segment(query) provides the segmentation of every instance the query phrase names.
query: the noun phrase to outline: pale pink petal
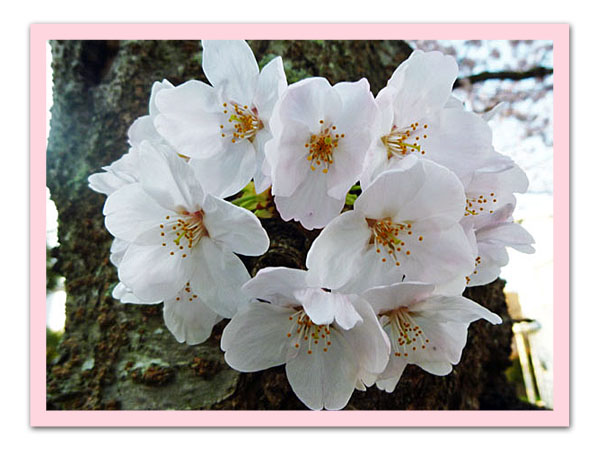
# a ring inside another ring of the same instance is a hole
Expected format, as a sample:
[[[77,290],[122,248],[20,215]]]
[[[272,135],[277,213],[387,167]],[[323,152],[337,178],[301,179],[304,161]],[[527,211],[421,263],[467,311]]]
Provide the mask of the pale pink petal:
[[[264,254],[267,250],[269,246],[269,237],[256,216],[250,211],[210,195],[206,197],[204,223],[210,237],[213,241],[236,253],[251,256],[258,256]]]
[[[257,85],[259,70],[254,54],[248,44],[242,40],[203,40],[202,68],[207,78],[213,86],[223,91],[227,101],[235,101],[241,104],[251,104]]]
[[[362,370],[367,373],[374,374],[382,372],[385,368],[389,359],[390,343],[387,335],[381,327],[375,313],[369,304],[361,299],[357,299],[354,303],[355,310],[360,316],[362,320],[346,332],[345,336],[351,347],[353,348]]]
[[[176,297],[165,301],[163,309],[163,316],[166,326],[178,342],[193,345],[199,344],[205,341],[210,337],[214,325],[222,319],[201,300],[197,298],[193,298],[191,294],[183,290],[178,293]]]
[[[190,157],[209,157],[222,150],[224,141],[221,132],[220,126],[223,119],[223,111],[222,102],[213,88],[206,84],[195,80],[194,79],[172,89],[162,89],[156,96],[156,103],[160,112],[154,119],[154,124],[159,133],[180,153]]]
[[[306,271],[298,269],[283,267],[267,267],[260,270],[251,280],[244,284],[243,289],[244,293],[251,297],[263,300],[267,300],[272,303],[282,306],[290,306],[294,307],[302,305],[295,295],[295,292],[306,288]]]
[[[140,180],[145,192],[164,208],[178,211],[184,210],[190,212],[201,210],[204,200],[204,192],[200,183],[197,179],[192,168],[181,158],[173,153],[166,154],[156,149],[148,142],[144,142],[141,147],[140,158]]]
[[[202,185],[206,192],[220,198],[229,197],[239,192],[245,186],[249,183],[255,171],[256,163],[255,151],[251,143],[245,140],[235,143],[226,143],[224,151],[207,158],[194,158],[189,161],[189,165],[194,169],[196,176]]]
[[[289,317],[294,313],[292,309],[260,302],[252,302],[234,316],[224,329],[221,340],[221,348],[225,353],[225,361],[234,369],[243,372],[253,372],[284,364],[287,360],[292,348],[291,340],[286,336],[290,330],[290,322]]]
[[[147,194],[139,183],[134,183],[125,186],[111,194],[108,198],[104,206],[105,224],[109,232],[114,236],[128,242],[132,242],[136,240],[140,234],[155,227],[158,228],[161,221],[165,216],[171,213],[171,211],[162,207],[158,204]],[[158,242],[158,232],[156,241]]]
[[[224,248],[209,238],[203,238],[198,244],[193,259],[194,269],[193,276],[187,277],[191,282],[191,288],[213,311],[226,318],[230,318],[237,312],[238,308],[245,304],[249,301],[249,296],[241,291],[242,285],[250,279],[248,272],[241,260],[228,249]]]
[[[171,255],[163,247],[150,245],[139,245],[131,244],[128,248],[119,267],[119,279],[130,288],[134,295],[144,302],[167,299],[173,297],[185,284],[191,278],[194,268],[190,261],[182,258],[177,254]]]
[[[326,189],[326,174],[313,172],[301,183],[292,195],[288,197],[275,195],[275,203],[278,211],[282,219],[286,221],[293,219],[299,221],[305,229],[310,230],[317,228],[323,228],[341,212],[345,203],[345,199],[337,199],[325,195]]]
[[[314,410],[326,409],[331,410],[338,410],[346,406],[354,390],[358,374],[359,368],[352,348],[341,333],[332,327],[329,337],[332,344],[325,353],[320,347],[316,347],[308,354],[308,344],[303,343],[296,357],[289,361],[286,365],[286,374],[293,391],[306,406]]]
[[[257,109],[261,119],[268,120],[271,116],[275,104],[279,99],[287,87],[287,83],[282,58],[278,56],[264,66],[259,75],[253,102]]]
[[[429,297],[433,291],[435,286],[430,284],[417,282],[407,282],[403,283],[396,283],[391,285],[372,288],[362,293],[360,297],[370,304],[376,314],[396,309],[400,307],[409,307],[418,301],[423,300]]]
[[[416,49],[408,59],[397,68],[388,82],[388,86],[392,86],[399,91],[394,103],[396,119],[400,125],[405,126],[426,116],[432,112],[442,109],[449,99],[453,85],[458,73],[458,67],[454,59],[439,52],[423,52]]]
[[[308,280],[311,285],[324,287],[332,289],[337,289],[349,281],[360,269],[360,258],[371,237],[371,232],[363,215],[355,211],[348,211],[337,217],[324,229],[313,243],[307,255]]]

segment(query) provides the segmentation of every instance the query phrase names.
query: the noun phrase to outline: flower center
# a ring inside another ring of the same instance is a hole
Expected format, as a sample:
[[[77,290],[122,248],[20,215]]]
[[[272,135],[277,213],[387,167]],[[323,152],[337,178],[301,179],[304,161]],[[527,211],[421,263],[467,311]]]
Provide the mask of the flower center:
[[[324,120],[320,120],[321,128],[320,133],[311,135],[309,140],[304,146],[310,150],[306,160],[311,162],[310,166],[312,171],[315,171],[317,167],[322,167],[322,173],[328,173],[330,164],[333,164],[333,150],[338,147],[339,140],[344,138],[345,134],[336,133],[336,126],[332,125],[325,127],[324,124]]]
[[[252,142],[255,136],[264,126],[262,122],[258,117],[258,111],[255,107],[250,108],[246,105],[242,106],[234,102],[223,103],[223,113],[229,117],[226,125],[220,124],[221,133],[221,137],[226,138],[230,138],[233,143],[246,139]]]
[[[423,140],[427,138],[427,131],[428,125],[416,122],[405,128],[398,128],[395,124],[389,134],[381,137],[383,143],[386,148],[388,159],[395,157],[402,157],[414,153],[425,155],[425,150],[421,148]]]
[[[165,221],[159,225],[160,235],[163,240],[161,245],[169,250],[169,255],[181,254],[182,258],[188,257],[189,252],[204,236],[208,236],[208,232],[203,223],[204,212],[200,210],[192,213],[185,211],[174,216],[165,216]]]
[[[410,353],[425,349],[430,346],[430,340],[423,334],[423,330],[418,326],[407,308],[400,308],[384,314],[383,326],[390,337],[393,352],[396,357],[408,357]],[[435,345],[432,349],[436,349]]]
[[[327,352],[332,343],[329,337],[331,333],[329,325],[315,325],[302,309],[289,316],[289,319],[292,324],[290,329],[287,334],[287,338],[291,339],[293,347],[299,349],[304,340],[307,342],[307,353],[311,354],[321,346],[323,352]]]
[[[489,194],[489,196],[483,194],[478,196],[466,198],[466,204],[464,216],[476,216],[483,213],[487,210],[490,214],[494,212],[494,210],[489,208],[493,203],[497,203],[497,199],[494,192]]]
[[[390,217],[378,220],[366,218],[368,225],[371,229],[372,234],[369,243],[375,247],[377,253],[387,253],[395,263],[396,266],[400,266],[399,256],[407,257],[411,255],[411,248],[424,240],[422,235],[415,235],[411,221],[406,221],[398,223],[393,222]],[[381,260],[384,263],[388,261],[387,257],[383,256]]]

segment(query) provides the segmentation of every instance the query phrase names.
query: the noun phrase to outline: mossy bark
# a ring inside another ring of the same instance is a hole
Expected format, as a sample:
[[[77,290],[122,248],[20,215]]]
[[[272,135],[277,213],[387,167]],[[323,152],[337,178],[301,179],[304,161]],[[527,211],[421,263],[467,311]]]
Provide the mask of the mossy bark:
[[[116,271],[108,259],[112,238],[104,228],[102,209],[105,198],[87,188],[87,177],[127,152],[127,129],[136,117],[146,114],[152,82],[166,78],[176,85],[192,78],[203,79],[201,67],[201,47],[199,41],[53,41],[52,46],[53,62],[54,100],[47,158],[47,182],[59,213],[59,247],[51,251],[57,262],[53,269],[64,276],[67,295],[67,316],[64,336],[58,348],[58,356],[47,368],[47,409],[304,409],[291,390],[281,367],[254,374],[240,374],[226,365],[219,347],[220,334],[224,325],[219,325],[206,343],[196,346],[179,345],[164,326],[161,306],[123,305],[110,296],[117,279]],[[353,395],[347,409],[442,409],[521,408],[503,373],[509,362],[511,328],[502,291],[503,283],[498,281],[490,285],[468,290],[467,295],[502,316],[505,321],[500,327],[478,322],[471,326],[462,361],[447,377],[434,377],[413,366],[408,368],[394,394],[383,393],[373,388]],[[251,45],[261,66],[277,55],[283,56],[289,83],[308,76],[325,76],[332,82],[368,78],[375,94],[381,89],[397,65],[407,58],[411,50],[403,41],[253,41]],[[262,221],[272,240],[268,253],[258,258],[246,258],[244,262],[253,275],[260,267],[275,266],[303,267],[306,252],[317,233],[304,231],[298,225],[271,219]]]

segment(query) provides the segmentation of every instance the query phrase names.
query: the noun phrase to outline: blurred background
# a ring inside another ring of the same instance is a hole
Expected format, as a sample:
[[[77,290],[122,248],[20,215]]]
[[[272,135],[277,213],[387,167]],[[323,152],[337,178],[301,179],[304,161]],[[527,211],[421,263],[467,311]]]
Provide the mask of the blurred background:
[[[526,255],[509,249],[510,262],[502,271],[501,277],[507,281],[505,291],[515,334],[512,359],[513,365],[506,374],[516,383],[521,399],[537,405],[552,408],[553,328],[553,242],[553,176],[553,76],[552,41],[450,41],[438,40],[434,41],[407,41],[413,48],[427,51],[438,50],[455,57],[459,67],[459,77],[453,93],[464,102],[468,109],[482,114],[498,107],[490,123],[493,130],[496,150],[513,158],[526,172],[531,182],[527,194],[519,194],[514,216],[535,238],[536,254]],[[48,190],[47,219],[47,336],[48,358],[53,358],[53,349],[64,329],[66,295],[63,288],[63,279],[52,273],[52,249],[59,245],[57,237],[57,214]],[[47,107],[49,112],[52,104],[51,52],[48,44],[47,61]],[[48,132],[50,116],[48,111]]]

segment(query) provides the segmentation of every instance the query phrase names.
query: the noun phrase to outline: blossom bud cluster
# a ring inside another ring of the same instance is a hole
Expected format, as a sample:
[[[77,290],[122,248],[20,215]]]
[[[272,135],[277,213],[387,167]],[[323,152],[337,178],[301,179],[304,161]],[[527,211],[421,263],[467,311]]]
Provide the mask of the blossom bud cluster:
[[[288,86],[281,57],[273,59],[260,70],[250,47],[243,41],[203,41],[203,69],[209,84],[192,79],[176,87],[166,80],[153,84],[148,115],[139,118],[129,127],[129,153],[89,178],[90,188],[108,196],[104,207],[105,225],[114,238],[110,259],[118,269],[119,282],[112,295],[124,303],[149,304],[163,303],[164,324],[180,343],[197,344],[205,341],[221,318],[231,319],[222,333],[221,348],[230,367],[246,373],[284,364],[288,380],[297,397],[310,409],[342,409],[355,391],[375,385],[382,390],[393,392],[407,364],[414,364],[434,375],[447,375],[460,360],[470,323],[481,318],[498,325],[501,317],[461,295],[466,287],[491,283],[508,261],[506,247],[533,253],[533,238],[512,219],[516,193],[526,192],[528,181],[523,171],[509,158],[493,150],[491,129],[484,118],[468,110],[450,93],[458,72],[455,60],[438,52],[415,52],[393,72],[386,86],[374,97],[366,79],[332,85],[322,77],[307,78]],[[322,229],[308,252],[305,270],[280,267],[263,268],[252,279],[238,255],[259,256],[269,249],[269,238],[257,216],[266,213],[257,206],[257,198],[265,199],[283,221],[296,221],[307,230]]]

